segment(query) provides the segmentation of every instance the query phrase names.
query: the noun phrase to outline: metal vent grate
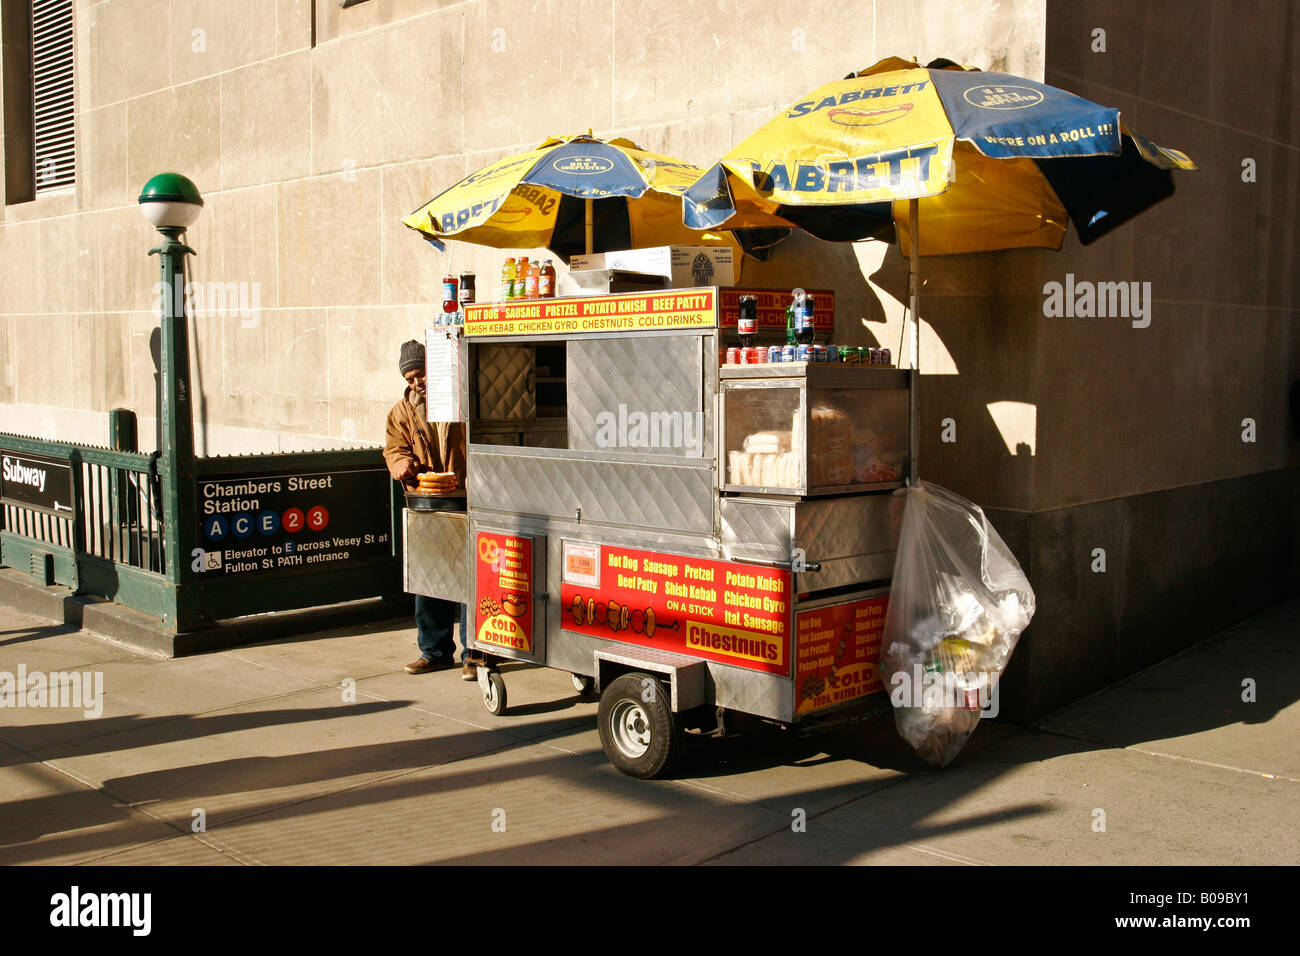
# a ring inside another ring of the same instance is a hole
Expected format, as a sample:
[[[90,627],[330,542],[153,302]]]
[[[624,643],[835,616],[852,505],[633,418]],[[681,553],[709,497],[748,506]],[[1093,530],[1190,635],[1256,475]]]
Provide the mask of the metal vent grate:
[[[75,122],[72,0],[32,0],[32,68],[34,168],[36,194],[55,189],[75,184]]]

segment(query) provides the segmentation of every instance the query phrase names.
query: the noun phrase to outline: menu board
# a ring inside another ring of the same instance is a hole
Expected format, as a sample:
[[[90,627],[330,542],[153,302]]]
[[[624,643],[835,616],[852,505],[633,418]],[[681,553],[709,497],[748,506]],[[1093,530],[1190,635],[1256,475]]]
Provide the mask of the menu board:
[[[791,581],[789,570],[605,545],[587,544],[567,544],[561,590],[561,621],[565,630],[683,654],[783,676],[789,676]]]
[[[860,698],[882,689],[879,671],[879,661],[888,594],[799,612],[796,616],[796,636],[797,656],[795,681],[797,715]]]
[[[480,531],[476,536],[475,611],[475,638],[477,643],[533,653],[532,552],[533,542],[531,537],[512,533]]]

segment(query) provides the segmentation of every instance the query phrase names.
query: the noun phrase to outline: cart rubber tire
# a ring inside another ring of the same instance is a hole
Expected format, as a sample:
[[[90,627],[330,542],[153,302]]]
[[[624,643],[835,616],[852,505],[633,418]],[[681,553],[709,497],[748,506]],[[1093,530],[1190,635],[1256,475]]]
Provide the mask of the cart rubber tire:
[[[659,777],[669,772],[679,756],[682,745],[677,721],[670,708],[668,691],[655,676],[642,672],[632,672],[619,677],[607,686],[601,695],[597,718],[599,734],[603,750],[612,764],[625,774],[644,779]]]
[[[495,716],[500,716],[505,712],[507,705],[507,693],[504,681],[499,672],[491,671],[487,676],[488,689],[483,695],[483,703],[488,712]]]
[[[572,683],[577,693],[584,697],[589,697],[594,694],[595,682],[594,677],[574,673],[576,674],[571,674]]]

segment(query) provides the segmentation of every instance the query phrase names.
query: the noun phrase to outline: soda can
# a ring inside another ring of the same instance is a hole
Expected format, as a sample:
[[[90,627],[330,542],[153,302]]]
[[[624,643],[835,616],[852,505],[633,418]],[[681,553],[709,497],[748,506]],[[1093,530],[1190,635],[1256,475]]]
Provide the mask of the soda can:
[[[747,347],[742,350],[741,360],[742,364],[761,364],[762,360],[766,357],[765,351],[755,347]]]
[[[794,345],[786,344],[781,349],[781,362],[793,362],[797,360],[797,356],[798,348]]]
[[[812,361],[820,363],[827,363],[832,361],[831,355],[829,349],[825,346],[819,344],[815,344],[811,346],[812,352]]]
[[[796,355],[794,360],[800,362],[805,362],[816,361],[814,347],[806,344],[801,344],[796,347]]]
[[[768,363],[778,363],[782,361],[782,350],[780,346],[775,345],[768,347]]]
[[[882,365],[889,366],[893,364],[890,350],[888,348],[880,349],[881,357],[880,361]]]
[[[729,347],[726,351],[725,363],[731,365],[740,364],[740,349],[737,347]]]
[[[856,347],[847,346],[843,346],[838,349],[839,359],[842,364],[859,364],[859,357]]]

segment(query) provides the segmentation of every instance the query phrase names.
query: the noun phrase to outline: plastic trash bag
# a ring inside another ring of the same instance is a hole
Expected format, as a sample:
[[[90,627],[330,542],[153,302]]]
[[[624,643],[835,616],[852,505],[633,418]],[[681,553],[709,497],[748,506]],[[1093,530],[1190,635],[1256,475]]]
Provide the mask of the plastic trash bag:
[[[919,482],[899,492],[905,500],[891,593],[883,632],[880,671],[885,690],[890,693],[897,730],[922,758],[934,766],[946,766],[962,749],[985,711],[996,714],[996,687],[1020,635],[1036,610],[1034,593],[1017,561],[978,506],[937,485]]]

